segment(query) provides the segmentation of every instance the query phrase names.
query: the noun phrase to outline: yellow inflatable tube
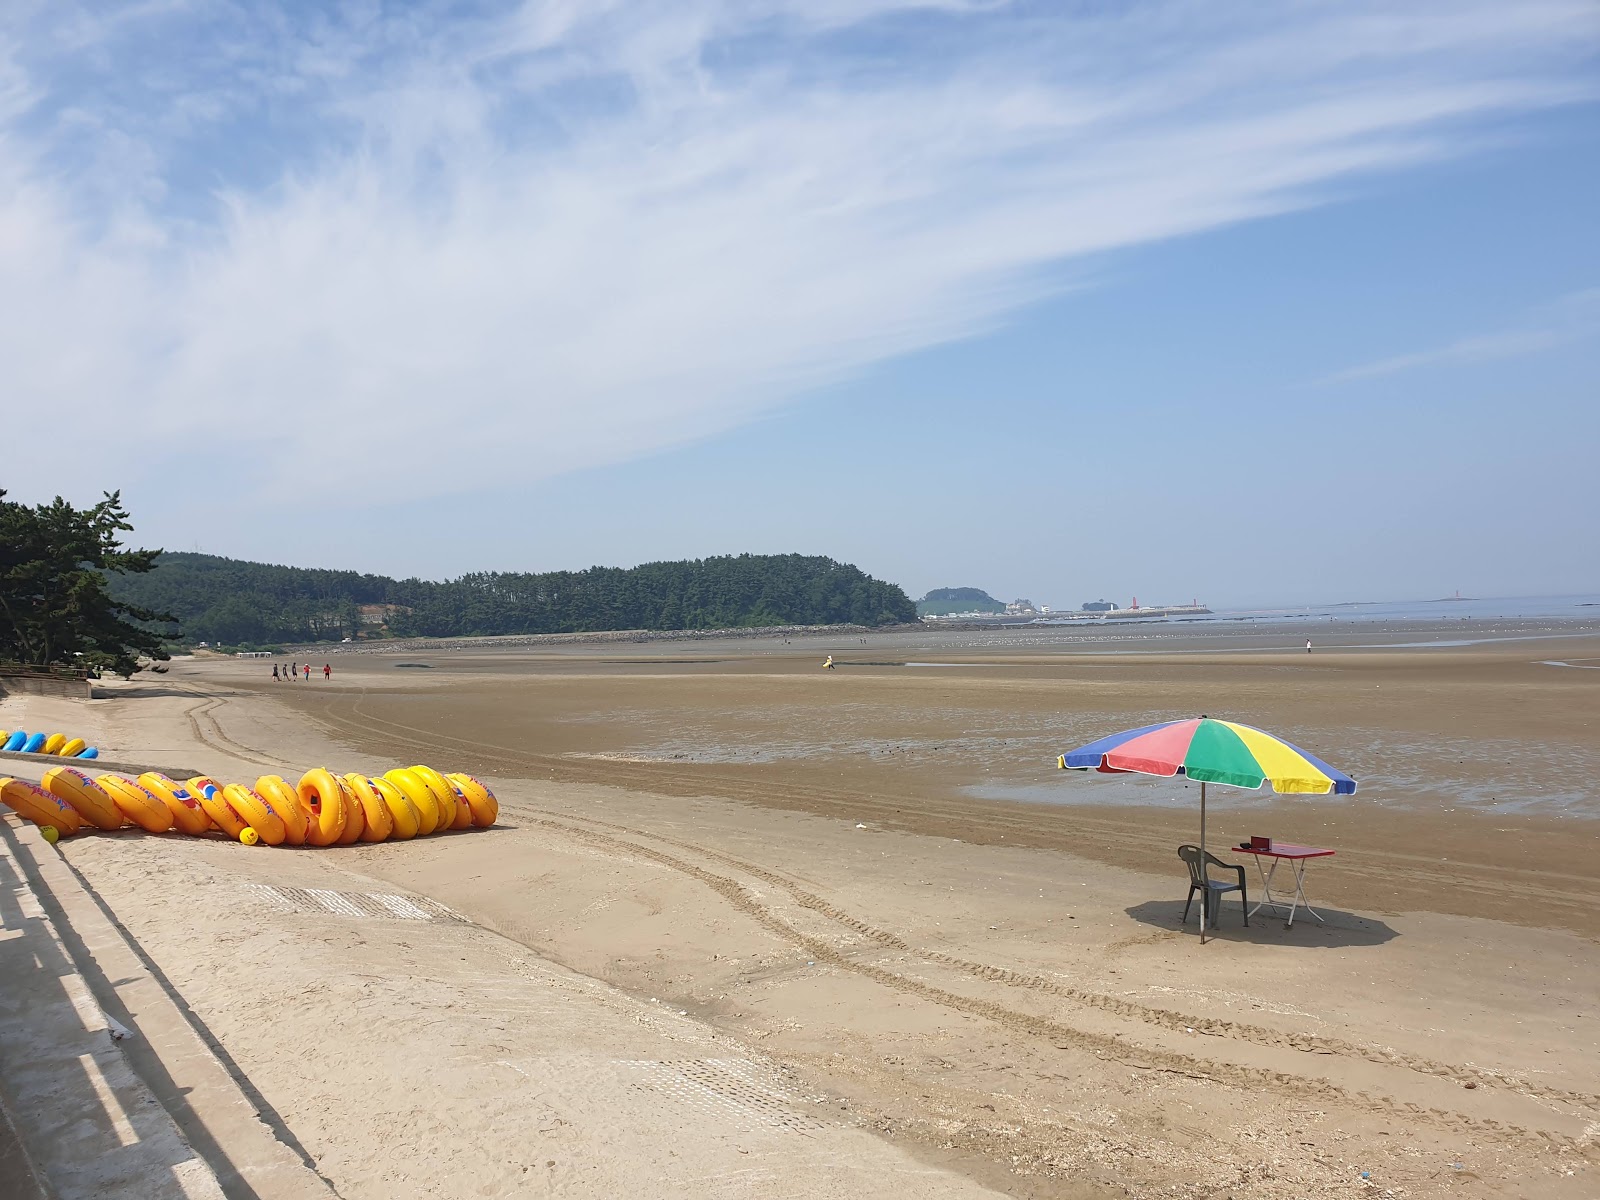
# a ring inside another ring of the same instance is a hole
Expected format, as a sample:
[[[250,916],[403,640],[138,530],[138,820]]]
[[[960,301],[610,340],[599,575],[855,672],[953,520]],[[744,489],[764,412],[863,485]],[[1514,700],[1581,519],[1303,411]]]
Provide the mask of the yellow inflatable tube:
[[[257,792],[240,784],[229,784],[224,788],[223,796],[226,801],[256,832],[260,840],[271,846],[282,845],[286,837],[285,823],[268,801]]]
[[[152,833],[163,833],[172,827],[173,815],[165,802],[138,783],[115,774],[101,774],[96,781],[111,797],[116,806],[129,821]]]
[[[88,823],[100,829],[109,831],[121,828],[125,822],[121,812],[108,794],[85,773],[71,767],[55,767],[46,772],[42,780],[45,790],[65,801]]]
[[[361,841],[373,843],[385,841],[393,833],[393,818],[384,799],[378,792],[371,779],[356,773],[350,773],[342,777],[350,792],[360,804],[363,816],[363,828],[359,836]]]
[[[190,781],[192,793],[215,826],[231,840],[237,839],[248,826],[248,822],[227,799],[226,788],[218,785],[207,777],[197,777]]]
[[[61,757],[75,757],[88,747],[86,741],[81,738],[71,738],[62,745],[56,753]]]
[[[461,792],[469,807],[473,826],[488,827],[494,825],[498,815],[498,802],[491,789],[471,775],[463,773],[453,773],[445,777]]]
[[[53,756],[58,754],[61,748],[68,740],[66,735],[61,733],[54,733],[49,735],[38,752]]]
[[[54,827],[60,836],[70,836],[81,830],[83,820],[67,802],[30,782],[4,776],[0,781],[0,801],[26,819],[41,827],[48,826]]]
[[[439,800],[441,811],[441,819],[436,831],[465,829],[471,826],[471,812],[464,799],[457,790],[444,776],[427,766],[417,765],[408,769],[426,784]]]
[[[139,776],[137,782],[149,792],[161,800],[171,813],[173,826],[183,833],[193,836],[205,833],[213,827],[209,816],[184,785],[180,784],[158,772],[147,772]]]
[[[311,815],[306,836],[306,844],[320,847],[334,844],[344,832],[347,812],[343,786],[337,778],[324,768],[315,768],[305,773],[299,781],[297,791],[303,805]]]
[[[416,806],[395,784],[384,778],[372,778],[370,782],[390,813],[392,829],[391,836],[400,840],[410,840],[416,836],[421,822],[421,815]]]
[[[417,831],[418,836],[425,836],[433,832],[438,827],[445,812],[432,789],[420,778],[412,772],[401,768],[397,768],[385,773],[383,778],[388,781],[407,797],[417,809],[420,819]]]
[[[285,843],[294,846],[305,845],[311,815],[302,803],[298,791],[279,776],[270,775],[258,778],[254,791],[271,805],[274,811],[283,821],[285,828]]]

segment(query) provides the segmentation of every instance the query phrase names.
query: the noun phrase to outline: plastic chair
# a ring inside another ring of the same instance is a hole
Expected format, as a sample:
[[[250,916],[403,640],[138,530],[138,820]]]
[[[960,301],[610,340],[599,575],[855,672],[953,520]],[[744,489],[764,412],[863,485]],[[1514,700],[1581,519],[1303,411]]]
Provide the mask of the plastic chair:
[[[1185,844],[1178,848],[1178,856],[1188,866],[1191,882],[1182,920],[1186,924],[1195,891],[1201,891],[1203,908],[1212,927],[1216,927],[1218,907],[1215,902],[1224,894],[1233,891],[1240,891],[1244,925],[1248,926],[1248,897],[1245,879],[1245,870],[1242,865],[1226,862],[1192,844]],[[1237,873],[1238,883],[1230,883],[1209,878],[1209,867],[1213,865]],[[1204,865],[1201,857],[1204,852]]]

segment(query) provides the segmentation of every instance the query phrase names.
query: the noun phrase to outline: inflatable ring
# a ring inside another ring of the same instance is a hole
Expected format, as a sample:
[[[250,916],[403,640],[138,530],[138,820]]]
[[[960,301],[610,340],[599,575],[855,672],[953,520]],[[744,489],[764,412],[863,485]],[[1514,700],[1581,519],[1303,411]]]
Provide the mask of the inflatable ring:
[[[56,828],[60,836],[69,836],[81,830],[83,821],[72,807],[60,798],[28,781],[8,777],[0,778],[0,801],[26,819],[41,827],[50,826]]]
[[[342,778],[360,805],[363,815],[363,829],[359,836],[361,841],[373,843],[385,841],[393,833],[393,818],[383,798],[377,791],[371,779],[356,773],[349,773]]]
[[[342,779],[338,780],[342,789],[346,814],[344,829],[336,840],[335,845],[351,845],[360,839],[365,829],[365,814],[362,804],[350,786]]]
[[[21,753],[39,753],[47,739],[47,735],[43,733],[36,733],[27,737],[21,747]]]
[[[88,747],[86,743],[82,738],[72,738],[63,744],[56,753],[61,757],[75,757]]]
[[[419,777],[412,772],[401,768],[397,768],[385,773],[384,777],[407,797],[417,809],[420,819],[417,834],[423,836],[432,833],[439,825],[443,812],[433,790]]]
[[[86,759],[94,759],[98,758],[99,750],[95,747],[89,747],[80,752],[75,757]]]
[[[417,835],[421,820],[421,815],[415,804],[392,782],[383,778],[374,778],[369,781],[388,809],[392,822],[392,837],[401,840],[409,840]]]
[[[57,755],[68,739],[63,733],[53,733],[48,736],[42,745],[40,752],[49,755]]]
[[[346,818],[343,788],[337,778],[324,768],[315,768],[305,773],[299,781],[297,790],[303,806],[311,815],[306,834],[306,844],[319,847],[331,845],[338,840],[344,829]]]
[[[303,805],[296,790],[279,776],[271,775],[258,778],[254,791],[271,805],[274,811],[283,821],[285,828],[285,843],[295,846],[304,845],[310,820],[310,814]]]
[[[22,730],[11,732],[0,749],[9,752],[19,752],[28,739],[28,734]]]
[[[110,796],[86,774],[73,767],[53,767],[43,775],[43,787],[53,795],[65,801],[87,822],[102,830],[112,831],[121,828],[126,821]]]
[[[241,784],[229,784],[224,788],[223,798],[259,836],[260,840],[271,846],[282,845],[286,837],[286,829],[284,820],[267,800],[257,792]]]
[[[453,773],[445,777],[456,786],[464,797],[471,811],[473,826],[488,827],[494,825],[498,815],[498,802],[492,791],[484,784],[471,775],[463,773]]]
[[[171,813],[173,827],[185,834],[195,836],[206,832],[212,828],[212,820],[186,787],[158,772],[147,772],[137,777],[138,784],[162,801]]]
[[[237,839],[241,831],[248,827],[248,823],[227,799],[225,788],[206,777],[197,777],[190,781],[190,791],[215,826],[229,839]]]
[[[440,800],[441,820],[435,831],[456,830],[470,827],[472,822],[470,810],[458,791],[443,775],[424,765],[410,767],[411,772],[423,780]]]
[[[101,774],[96,781],[111,797],[116,806],[129,821],[152,833],[163,833],[172,827],[173,816],[166,803],[139,783],[114,774]]]

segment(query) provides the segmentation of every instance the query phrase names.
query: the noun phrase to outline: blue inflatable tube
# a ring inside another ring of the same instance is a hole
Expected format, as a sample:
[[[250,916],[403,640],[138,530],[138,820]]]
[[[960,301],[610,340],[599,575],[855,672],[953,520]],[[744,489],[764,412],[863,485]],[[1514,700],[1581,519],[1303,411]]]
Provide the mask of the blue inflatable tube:
[[[0,749],[9,752],[20,751],[28,739],[27,731],[19,730],[11,734]]]
[[[94,759],[98,757],[98,747],[88,747],[75,757],[82,759]]]
[[[48,734],[40,732],[30,735],[20,749],[24,753],[39,753],[45,742],[48,738]]]

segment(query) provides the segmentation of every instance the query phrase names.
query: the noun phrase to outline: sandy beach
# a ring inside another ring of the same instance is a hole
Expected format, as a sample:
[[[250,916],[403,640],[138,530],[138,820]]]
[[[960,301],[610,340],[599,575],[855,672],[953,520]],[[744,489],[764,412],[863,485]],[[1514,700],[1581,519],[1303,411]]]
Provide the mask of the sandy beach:
[[[1245,1197],[1592,1197],[1600,1187],[1600,916],[1600,670],[1600,622],[1317,626],[1312,655],[1298,627],[924,631],[858,636],[480,647],[467,643],[314,651],[311,681],[277,684],[260,660],[184,659],[87,703],[13,696],[0,705],[0,724],[92,733],[106,756],[192,767],[226,780],[326,765],[362,771],[419,761],[484,776],[503,803],[497,828],[427,841],[299,851],[128,833],[64,841],[60,851],[214,1036],[289,1140],[337,1195]],[[1197,785],[1058,772],[1054,756],[1106,732],[1200,712],[1273,729],[1359,778],[1354,799],[1291,798],[1214,788],[1208,841],[1217,852],[1256,833],[1336,849],[1306,874],[1315,919],[1242,921],[1232,898],[1211,945],[1178,924],[1187,883],[1174,848],[1198,835]],[[385,919],[376,895],[425,906],[431,920]],[[304,901],[311,889],[352,898],[349,918]]]

